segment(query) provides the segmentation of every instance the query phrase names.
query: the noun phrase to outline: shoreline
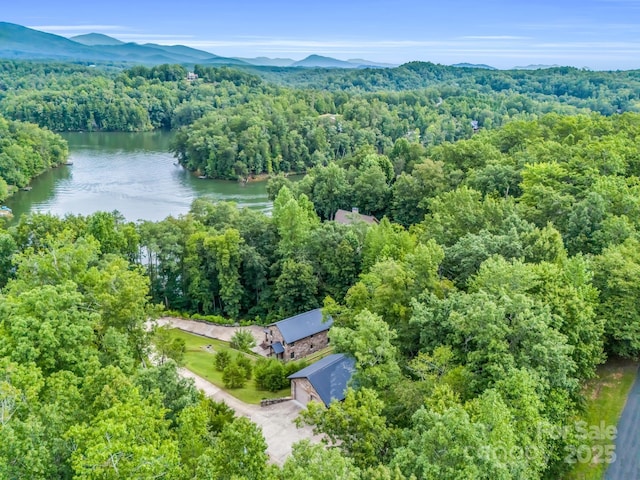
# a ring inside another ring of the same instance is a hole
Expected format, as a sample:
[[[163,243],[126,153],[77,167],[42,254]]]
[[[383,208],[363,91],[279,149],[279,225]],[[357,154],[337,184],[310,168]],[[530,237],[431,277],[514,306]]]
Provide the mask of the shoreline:
[[[243,184],[252,183],[256,183],[265,182],[279,174],[273,174],[265,173],[255,174],[248,177],[226,178],[208,177],[201,174],[198,169],[194,171],[189,171],[192,175],[200,179],[207,180],[213,180],[229,182],[235,182]],[[302,176],[306,175],[306,172],[288,172],[283,175],[287,178],[289,177]]]
[[[54,164],[48,167],[29,179],[28,183],[23,187],[19,187],[15,185],[7,185],[7,195],[4,199],[0,199],[0,202],[3,202],[13,197],[17,193],[24,191],[31,191],[33,187],[32,187],[31,183],[36,179],[47,172],[51,170],[65,166],[73,166],[73,162],[69,160],[69,155],[65,161],[57,164]]]

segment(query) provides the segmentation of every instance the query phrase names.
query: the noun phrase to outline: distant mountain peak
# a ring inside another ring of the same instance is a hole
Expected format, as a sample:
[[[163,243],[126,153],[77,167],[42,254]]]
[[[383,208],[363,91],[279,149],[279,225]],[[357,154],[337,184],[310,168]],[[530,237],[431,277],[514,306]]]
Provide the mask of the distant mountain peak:
[[[381,62],[379,62],[358,58],[354,59],[348,59],[347,61],[355,65],[366,67],[370,66],[375,67],[393,68],[398,66],[400,64],[396,64]]]
[[[240,57],[233,57],[236,59],[247,63],[252,65],[259,66],[289,67],[296,62],[292,59],[288,58],[272,58],[261,56],[259,57],[250,58]]]
[[[492,70],[496,70],[498,69],[494,67],[486,64],[482,64],[462,63],[457,63],[457,64],[450,65],[454,67],[465,68],[470,68],[483,69]]]
[[[385,68],[398,66],[395,65],[371,61],[363,59],[341,60],[316,54],[311,54],[305,58],[290,65],[293,67],[307,67],[311,68],[315,67],[326,68],[363,68],[367,67],[376,68]]]
[[[551,65],[539,64],[530,64],[532,65],[522,66],[517,66],[513,67],[513,70],[535,70],[542,69],[555,68],[561,66],[556,64]]]
[[[106,45],[121,45],[125,43],[119,40],[109,36],[103,34],[97,33],[88,33],[90,34],[79,35],[69,38],[76,42],[87,46]]]
[[[356,68],[359,66],[349,62],[337,59],[330,57],[323,56],[315,54],[312,54],[299,61],[295,62],[290,66],[295,67],[307,67],[311,68],[315,67],[328,68]]]

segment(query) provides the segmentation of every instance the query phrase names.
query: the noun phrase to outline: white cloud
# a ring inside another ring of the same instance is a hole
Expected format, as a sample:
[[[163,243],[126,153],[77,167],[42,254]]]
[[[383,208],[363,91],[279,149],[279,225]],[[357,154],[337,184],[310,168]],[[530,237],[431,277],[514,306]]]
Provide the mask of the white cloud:
[[[117,34],[117,37],[121,39],[155,39],[180,40],[194,38],[196,37],[193,35],[179,35],[157,34],[142,34],[126,33],[121,34]]]
[[[631,50],[635,51],[640,49],[640,43],[636,42],[608,42],[605,41],[601,42],[555,42],[539,43],[532,46],[545,49],[567,49],[571,50],[576,49],[586,49],[593,50],[593,49],[618,51],[616,50]]]
[[[637,31],[640,27],[640,23],[594,23],[587,20],[572,23],[568,22],[548,23],[526,23],[518,24],[517,28],[524,30],[543,31],[564,31],[565,33],[576,32],[589,32],[601,34],[602,32],[611,33],[622,30]]]
[[[332,49],[377,48],[391,49],[400,48],[427,47],[456,46],[469,42],[451,41],[396,40],[377,40],[373,41],[361,40],[316,40],[261,38],[263,39],[245,40],[226,39],[222,40],[197,40],[185,42],[185,45],[198,48],[242,47],[240,48],[252,47],[325,49],[334,48]],[[179,39],[174,36],[170,39]]]
[[[93,32],[98,31],[118,31],[125,30],[124,26],[114,25],[41,25],[39,26],[30,26],[27,28],[44,31],[53,32],[68,32],[91,31]]]
[[[622,4],[626,6],[640,6],[640,0],[599,0],[600,3],[618,4]]]
[[[522,36],[500,35],[476,35],[472,36],[464,36],[460,38],[467,40],[496,40],[500,41],[503,40],[507,41],[522,40],[530,40],[531,37]]]

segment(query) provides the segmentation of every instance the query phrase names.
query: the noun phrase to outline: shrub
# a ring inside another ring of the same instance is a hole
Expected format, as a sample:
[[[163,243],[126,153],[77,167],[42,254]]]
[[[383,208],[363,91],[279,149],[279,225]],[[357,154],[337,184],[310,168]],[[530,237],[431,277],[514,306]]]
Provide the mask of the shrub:
[[[248,358],[242,354],[237,354],[235,361],[245,372],[245,376],[246,380],[250,380],[252,376],[253,366],[252,361]]]
[[[221,350],[215,354],[214,358],[214,362],[215,368],[219,371],[223,371],[230,364],[231,360],[231,356],[229,352],[225,350]]]
[[[234,389],[235,388],[241,388],[245,385],[246,379],[246,373],[244,369],[239,365],[235,362],[230,362],[224,369],[222,378],[226,388]]]
[[[285,369],[285,376],[288,377],[288,376],[293,374],[300,370],[301,370],[309,366],[309,362],[305,360],[297,360],[299,361],[288,362],[284,365]]]
[[[235,349],[246,352],[250,352],[251,348],[255,347],[256,343],[255,339],[253,335],[249,330],[245,329],[238,329],[231,338],[230,342],[230,346]]]
[[[191,319],[203,321],[214,324],[221,325],[232,325],[236,322],[232,319],[230,319],[217,315],[205,315],[196,313],[190,316]]]
[[[254,368],[254,375],[258,389],[266,390],[274,392],[287,387],[289,383],[284,365],[277,359],[261,359],[256,364]]]

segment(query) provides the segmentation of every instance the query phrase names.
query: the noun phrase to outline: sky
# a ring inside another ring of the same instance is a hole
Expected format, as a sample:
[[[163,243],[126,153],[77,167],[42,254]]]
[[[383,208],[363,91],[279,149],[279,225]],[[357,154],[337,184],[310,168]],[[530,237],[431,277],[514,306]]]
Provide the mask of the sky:
[[[105,1],[25,0],[3,2],[0,20],[66,36],[95,32],[138,43],[181,44],[208,51],[221,56],[248,57],[260,56],[301,59],[312,53],[343,59],[360,58],[398,64],[414,60],[448,64],[467,62],[505,68],[535,64],[571,66],[594,69],[640,69],[640,0],[438,0],[350,0],[298,1],[198,0],[178,1],[113,0]]]

